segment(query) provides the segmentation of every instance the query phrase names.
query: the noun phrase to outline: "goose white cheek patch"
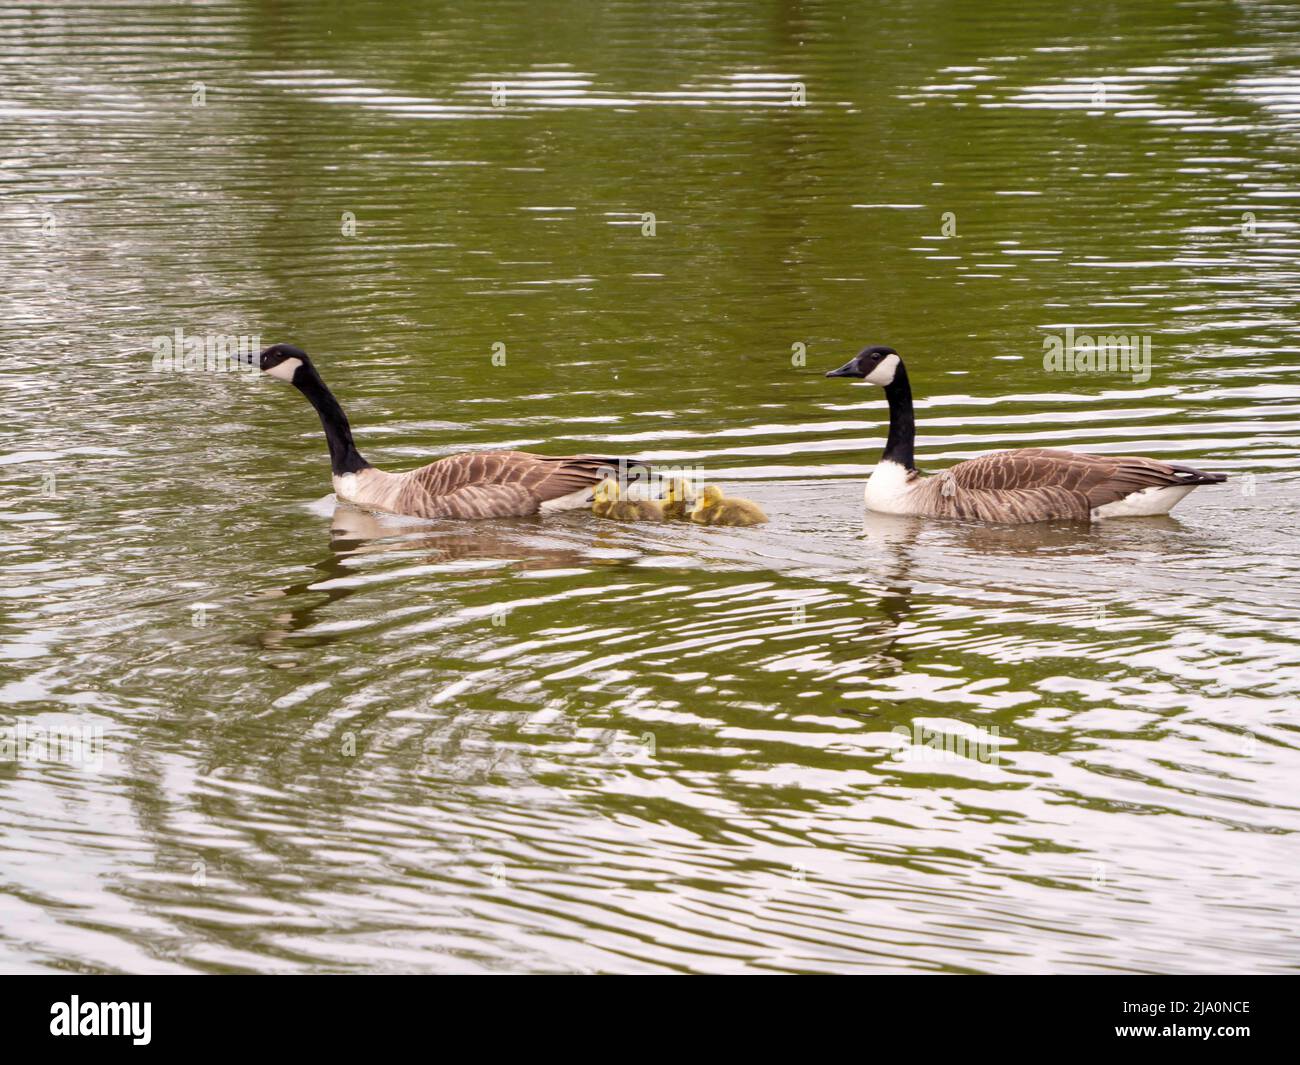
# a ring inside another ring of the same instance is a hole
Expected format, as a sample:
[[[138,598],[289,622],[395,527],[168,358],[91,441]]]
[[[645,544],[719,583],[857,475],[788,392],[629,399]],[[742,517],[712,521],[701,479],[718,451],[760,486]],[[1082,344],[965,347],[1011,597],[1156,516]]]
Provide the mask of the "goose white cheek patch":
[[[302,364],[301,360],[295,357],[287,359],[268,370],[264,371],[268,375],[287,382],[291,382],[296,371]]]
[[[889,354],[863,379],[867,382],[881,386],[887,386],[893,381],[897,367],[900,361],[899,357],[894,354]]]

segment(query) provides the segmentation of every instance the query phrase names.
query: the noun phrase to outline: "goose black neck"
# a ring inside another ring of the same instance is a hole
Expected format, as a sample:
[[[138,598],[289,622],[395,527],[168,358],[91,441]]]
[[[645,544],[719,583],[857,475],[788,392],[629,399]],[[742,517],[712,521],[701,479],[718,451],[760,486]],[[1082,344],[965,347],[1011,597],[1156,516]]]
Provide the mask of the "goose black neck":
[[[370,464],[361,456],[354,443],[349,421],[340,404],[311,365],[305,365],[294,375],[293,383],[307,398],[319,414],[329,449],[333,474],[339,476],[369,468]]]
[[[914,463],[915,419],[911,389],[906,370],[903,364],[898,362],[893,380],[884,388],[889,407],[890,415],[889,434],[881,460],[896,463],[910,470],[915,468]]]

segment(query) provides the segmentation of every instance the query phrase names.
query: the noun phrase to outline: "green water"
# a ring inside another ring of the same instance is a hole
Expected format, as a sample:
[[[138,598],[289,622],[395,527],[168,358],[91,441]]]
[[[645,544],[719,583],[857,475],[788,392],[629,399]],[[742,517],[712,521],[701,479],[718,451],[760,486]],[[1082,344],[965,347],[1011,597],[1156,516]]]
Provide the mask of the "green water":
[[[1297,971],[1300,513],[1300,217],[1300,15],[1291,4],[741,3],[487,3],[230,4],[12,7],[0,12],[0,399],[0,727],[102,729],[102,761],[0,758],[0,969],[21,971],[1102,972]],[[152,350],[177,329],[300,343],[347,406],[368,459],[396,470],[472,447],[628,454],[694,469],[761,502],[773,521],[756,530],[616,525],[586,516],[410,526],[335,506],[315,415],[289,388],[240,374],[153,372]],[[918,463],[931,470],[1004,446],[1066,446],[1171,459],[1230,474],[1228,485],[1195,491],[1168,519],[1013,529],[863,516],[861,491],[886,432],[881,393],[821,377],[867,342],[898,347],[918,395]],[[1151,374],[1047,372],[1042,340],[1065,330],[1150,337]]]

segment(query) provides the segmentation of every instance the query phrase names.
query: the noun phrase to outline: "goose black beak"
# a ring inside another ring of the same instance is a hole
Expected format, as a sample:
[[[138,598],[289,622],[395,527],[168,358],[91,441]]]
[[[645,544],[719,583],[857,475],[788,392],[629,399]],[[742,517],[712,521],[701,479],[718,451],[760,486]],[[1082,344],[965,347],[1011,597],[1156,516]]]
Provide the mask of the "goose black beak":
[[[826,372],[825,377],[830,378],[838,378],[842,377],[855,378],[862,378],[866,376],[857,368],[857,360],[854,359],[837,369]]]

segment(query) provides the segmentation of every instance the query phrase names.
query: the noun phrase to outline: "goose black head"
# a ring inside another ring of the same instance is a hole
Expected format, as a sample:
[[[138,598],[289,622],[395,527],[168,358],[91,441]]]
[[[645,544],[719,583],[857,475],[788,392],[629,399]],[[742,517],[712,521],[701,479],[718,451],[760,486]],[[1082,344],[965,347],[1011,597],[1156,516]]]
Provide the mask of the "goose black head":
[[[862,379],[870,383],[886,387],[892,383],[901,361],[899,355],[893,348],[881,345],[866,347],[846,364],[838,369],[827,372],[825,377],[842,377]]]
[[[302,349],[286,344],[277,344],[266,348],[260,353],[258,366],[262,372],[285,382],[293,383],[296,374],[301,367],[311,365],[309,357]]]

